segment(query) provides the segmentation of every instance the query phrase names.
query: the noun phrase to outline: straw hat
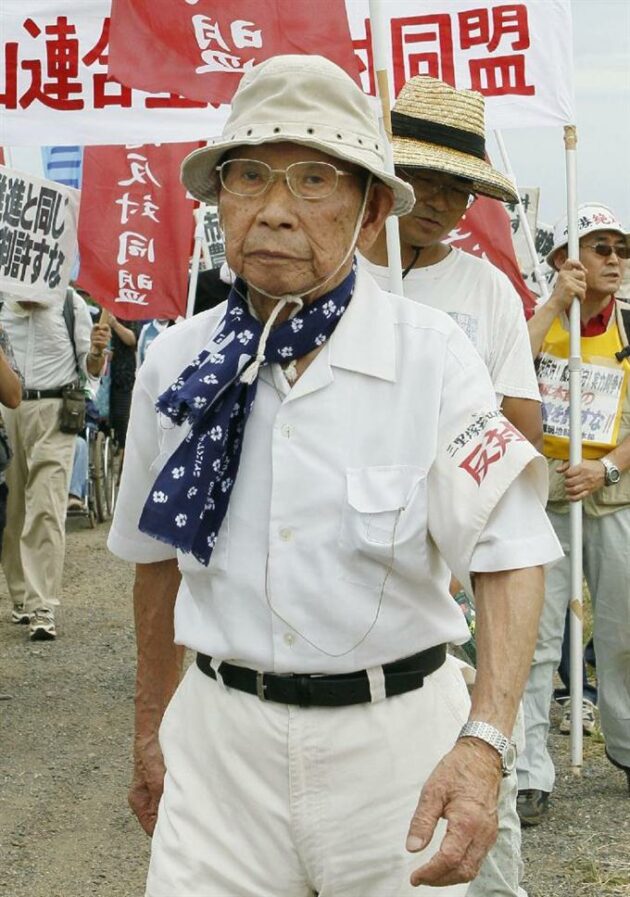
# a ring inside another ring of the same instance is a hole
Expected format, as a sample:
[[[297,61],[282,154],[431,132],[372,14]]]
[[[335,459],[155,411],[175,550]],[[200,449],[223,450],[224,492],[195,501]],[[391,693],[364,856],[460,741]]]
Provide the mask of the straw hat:
[[[401,90],[392,111],[393,152],[395,165],[439,171],[471,180],[471,191],[503,201],[518,201],[518,195],[512,182],[504,175],[494,169],[485,159],[484,97],[475,91],[458,90],[439,80],[428,76],[417,76],[410,79]]]
[[[594,231],[608,231],[617,232],[626,239],[629,235],[616,216],[608,207],[595,203],[586,203],[579,206],[577,211],[578,223],[578,240]],[[554,225],[553,246],[546,258],[547,264],[554,268],[553,259],[558,250],[568,245],[568,231],[567,216],[565,215]]]
[[[205,202],[217,202],[215,167],[228,150],[241,146],[251,146],[284,141],[301,144],[355,164],[370,172],[392,189],[395,203],[392,214],[403,215],[412,210],[415,201],[412,189],[408,184],[386,170],[385,148],[370,100],[345,71],[322,56],[286,55],[273,57],[256,66],[244,75],[233,98],[231,112],[221,136],[209,141],[209,146],[194,151],[182,163],[181,179],[192,195]]]

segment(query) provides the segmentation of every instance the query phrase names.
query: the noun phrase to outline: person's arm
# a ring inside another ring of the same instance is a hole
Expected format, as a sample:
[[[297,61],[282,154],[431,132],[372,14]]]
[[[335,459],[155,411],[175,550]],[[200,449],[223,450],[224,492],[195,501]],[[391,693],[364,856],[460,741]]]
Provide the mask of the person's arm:
[[[528,399],[505,396],[501,406],[503,414],[528,440],[540,452],[543,444],[543,431],[542,424],[541,403],[532,399]]]
[[[129,804],[146,833],[151,835],[155,826],[159,801],[162,793],[165,770],[158,739],[158,731],[166,707],[178,685],[182,668],[183,648],[174,644],[174,605],[181,577],[175,558],[163,561],[136,565],[134,589],[134,611],[137,647],[137,666],[135,704],[134,771],[128,797]]]
[[[12,409],[17,408],[21,401],[22,397],[22,384],[18,375],[16,374],[2,348],[0,346],[0,404]]]
[[[121,323],[115,316],[110,313],[109,318],[109,324],[112,330],[121,340],[124,344],[130,347],[135,347],[137,342],[136,335],[133,330]]]
[[[581,302],[584,298],[586,289],[586,281],[585,268],[580,262],[573,260],[566,260],[561,268],[551,295],[545,304],[539,307],[527,324],[533,357],[536,358],[540,352],[544,338],[556,318],[561,314],[569,309],[574,298],[577,297]]]
[[[446,817],[448,828],[439,850],[426,864],[413,872],[411,879],[413,885],[423,884],[438,887],[473,880],[497,835],[497,800],[501,779],[500,757],[494,749],[481,740],[467,737],[458,740],[451,752],[444,757],[425,784],[409,830],[408,849],[414,852],[422,849],[429,843],[439,818]],[[528,674],[535,645],[544,591],[543,568],[535,567],[516,570],[478,573],[475,578],[476,630],[478,665],[470,715],[471,720],[485,721],[507,735],[512,732],[518,705]]]
[[[90,338],[90,349],[86,358],[86,371],[93,377],[98,378],[102,371],[106,358],[105,351],[108,347],[111,336],[111,332],[108,324],[97,324],[92,327]]]
[[[585,460],[574,466],[570,466],[569,462],[565,462],[557,467],[558,473],[565,474],[565,488],[567,499],[574,502],[582,500],[601,488],[605,486],[605,468],[600,460]],[[630,468],[630,436],[628,436],[605,456],[617,466],[622,473]]]

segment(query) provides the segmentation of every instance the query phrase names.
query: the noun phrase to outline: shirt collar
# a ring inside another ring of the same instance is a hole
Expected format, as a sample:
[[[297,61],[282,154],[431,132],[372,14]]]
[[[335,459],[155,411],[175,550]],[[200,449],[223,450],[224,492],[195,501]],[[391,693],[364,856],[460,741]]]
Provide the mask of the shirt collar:
[[[591,337],[600,335],[606,332],[611,319],[616,299],[612,297],[608,305],[604,307],[601,311],[587,322],[581,324],[581,337]]]
[[[395,329],[391,304],[373,278],[359,266],[354,296],[330,340],[329,362],[331,366],[344,369],[394,382],[396,377]]]

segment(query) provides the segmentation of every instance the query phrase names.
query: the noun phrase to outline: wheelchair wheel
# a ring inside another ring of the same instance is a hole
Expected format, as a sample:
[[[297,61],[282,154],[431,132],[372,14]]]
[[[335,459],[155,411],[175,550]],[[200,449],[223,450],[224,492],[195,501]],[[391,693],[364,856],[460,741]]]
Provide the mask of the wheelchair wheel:
[[[103,453],[104,480],[105,488],[105,495],[108,517],[111,517],[114,511],[118,487],[119,467],[118,456],[114,439],[109,435],[105,437]]]
[[[99,522],[103,522],[109,518],[107,503],[107,496],[105,472],[104,459],[104,450],[105,436],[103,432],[99,431],[92,442],[91,447],[93,452],[92,463],[96,515]]]

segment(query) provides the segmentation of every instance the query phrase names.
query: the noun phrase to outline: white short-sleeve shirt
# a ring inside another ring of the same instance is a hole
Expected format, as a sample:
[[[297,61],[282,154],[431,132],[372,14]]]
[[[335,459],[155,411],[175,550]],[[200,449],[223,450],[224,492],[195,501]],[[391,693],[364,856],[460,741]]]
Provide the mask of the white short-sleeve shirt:
[[[436,264],[410,270],[403,281],[404,296],[448,313],[467,335],[487,365],[494,388],[500,399],[505,396],[540,401],[540,397],[522,303],[506,275],[489,262],[458,249],[452,248],[446,258]],[[361,258],[361,263],[385,291],[389,288],[389,270]]]
[[[278,365],[262,368],[256,400],[246,427],[239,472],[208,568],[188,554],[177,554],[183,577],[175,609],[175,640],[205,654],[273,672],[347,672],[388,662],[446,641],[461,642],[469,638],[463,616],[448,594],[449,569],[465,581],[476,549],[483,553],[478,569],[506,569],[551,561],[561,554],[544,512],[547,464],[499,413],[485,366],[460,329],[446,315],[381,291],[369,275],[359,272],[354,296],[331,338],[291,389]],[[136,525],[155,478],[187,431],[157,417],[154,400],[210,340],[226,306],[181,323],[162,334],[139,372],[133,399],[121,488],[109,540],[111,551],[128,560],[144,563],[175,557],[174,549],[141,533]],[[514,547],[521,536],[525,541],[523,565]],[[504,501],[505,528],[495,517]],[[503,555],[496,531],[507,533]]]

